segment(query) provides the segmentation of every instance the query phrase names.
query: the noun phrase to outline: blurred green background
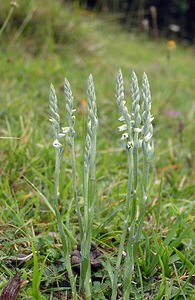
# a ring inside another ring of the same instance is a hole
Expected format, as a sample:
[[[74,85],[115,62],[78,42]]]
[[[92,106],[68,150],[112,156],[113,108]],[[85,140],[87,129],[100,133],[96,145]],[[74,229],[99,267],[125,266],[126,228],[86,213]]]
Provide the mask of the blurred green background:
[[[64,118],[63,85],[63,77],[67,77],[71,83],[78,112],[77,123],[77,138],[82,140],[83,130],[83,106],[86,100],[86,82],[89,72],[93,74],[96,87],[98,111],[100,120],[99,133],[99,151],[108,151],[109,147],[114,150],[120,143],[117,131],[118,121],[118,113],[115,102],[115,79],[118,68],[122,68],[124,74],[127,98],[129,94],[129,86],[130,70],[135,69],[141,81],[142,72],[146,71],[150,80],[153,99],[153,111],[155,118],[155,137],[156,151],[155,174],[157,183],[161,175],[165,176],[166,186],[171,192],[180,193],[179,187],[189,187],[190,198],[194,189],[194,141],[193,137],[194,127],[193,121],[195,108],[194,99],[194,78],[195,73],[194,50],[193,45],[188,45],[174,33],[174,37],[167,39],[163,36],[163,29],[158,28],[154,29],[151,24],[146,28],[141,25],[133,27],[128,27],[119,20],[118,14],[121,2],[108,2],[114,5],[105,4],[98,9],[98,2],[93,10],[87,10],[87,3],[75,1],[45,0],[30,1],[22,0],[20,1],[0,1],[1,43],[0,47],[1,59],[0,69],[1,75],[0,104],[1,126],[2,162],[0,171],[9,184],[20,179],[19,172],[27,172],[32,180],[35,176],[36,164],[32,164],[31,160],[36,159],[38,168],[43,157],[49,154],[44,150],[52,144],[48,119],[48,94],[50,82],[54,83],[58,95],[61,114]],[[22,193],[18,188],[22,182],[16,184],[16,191]],[[139,8],[138,2],[134,1],[135,7]],[[5,139],[11,136],[18,139]],[[158,11],[156,25],[160,16]],[[139,5],[146,3],[140,0]]]
[[[60,110],[62,125],[66,127],[65,108],[63,89],[64,76],[68,78],[71,84],[76,108],[76,137],[77,177],[79,189],[79,198],[82,204],[82,173],[85,113],[86,101],[86,83],[89,73],[93,74],[96,90],[99,121],[97,152],[97,181],[101,220],[95,218],[93,237],[96,242],[105,246],[105,251],[116,250],[120,239],[119,230],[122,218],[123,199],[126,192],[127,166],[126,155],[118,130],[120,115],[115,102],[115,80],[118,69],[121,68],[124,74],[126,99],[130,107],[130,78],[131,70],[136,70],[140,83],[144,70],[149,77],[153,102],[155,155],[151,170],[146,221],[147,243],[153,247],[153,236],[149,229],[156,222],[155,213],[158,209],[158,193],[161,180],[162,188],[160,215],[160,225],[157,229],[159,243],[163,243],[165,237],[171,229],[174,222],[179,222],[173,233],[175,245],[192,262],[194,258],[193,241],[193,203],[195,191],[195,147],[194,136],[195,94],[194,89],[195,67],[193,39],[194,39],[194,26],[191,22],[194,8],[194,1],[80,1],[36,0],[4,1],[0,0],[0,137],[0,224],[0,255],[8,258],[16,253],[31,253],[31,246],[29,242],[35,241],[37,249],[44,255],[48,254],[51,261],[50,275],[46,274],[49,286],[58,270],[53,267],[53,261],[60,258],[59,249],[49,235],[55,225],[53,218],[42,200],[29,182],[33,183],[50,201],[53,190],[54,153],[51,127],[49,121],[48,95],[51,81],[55,86]],[[67,146],[64,155],[60,183],[61,188],[60,207],[64,221],[67,215],[67,209],[71,195],[71,167],[69,159],[69,150]],[[0,288],[16,270],[8,267],[6,258],[0,267]],[[182,279],[185,285],[185,264],[178,264],[178,280]],[[160,282],[158,278],[148,283],[148,290],[158,289]],[[190,283],[184,287],[187,299],[191,299],[192,287]],[[155,251],[152,247],[149,251],[148,267]],[[26,269],[31,282],[31,264]],[[28,290],[26,288],[22,299],[27,299]],[[76,222],[73,217],[73,231],[76,231]],[[175,274],[172,283],[178,286]],[[147,281],[149,275],[144,273]],[[167,280],[167,290],[170,285]]]

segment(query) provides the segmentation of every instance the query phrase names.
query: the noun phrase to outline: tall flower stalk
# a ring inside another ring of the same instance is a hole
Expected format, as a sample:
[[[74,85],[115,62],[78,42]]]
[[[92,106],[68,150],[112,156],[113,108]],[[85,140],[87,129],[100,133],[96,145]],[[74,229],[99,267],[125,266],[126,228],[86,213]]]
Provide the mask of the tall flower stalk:
[[[117,76],[116,94],[117,104],[122,115],[119,119],[125,123],[119,127],[119,131],[127,131],[122,135],[122,139],[126,140],[126,146],[128,157],[129,174],[127,188],[127,194],[124,221],[116,265],[112,289],[112,300],[117,299],[117,286],[120,266],[121,268],[122,254],[124,249],[126,254],[124,261],[123,280],[122,279],[123,299],[125,300],[129,300],[130,297],[132,277],[134,269],[134,264],[137,246],[141,235],[145,213],[146,190],[148,182],[149,170],[150,162],[153,155],[153,144],[152,140],[153,132],[151,110],[151,101],[150,88],[146,74],[144,72],[142,83],[142,117],[140,113],[140,95],[137,77],[134,71],[132,72],[131,79],[131,115],[128,111],[124,97],[124,90],[122,74],[120,70]],[[141,149],[143,153],[143,163],[141,189],[141,198],[139,202],[139,218],[137,221],[138,195],[138,189],[139,149]],[[128,232],[127,246],[125,247],[124,245],[127,235]]]
[[[126,250],[126,255],[124,265],[124,269],[123,292],[123,296],[124,300],[128,300],[130,296],[131,284],[132,277],[134,269],[134,263],[135,257],[134,259],[135,246],[136,242],[135,237],[137,206],[138,178],[139,153],[140,143],[140,132],[142,131],[140,127],[141,123],[140,106],[140,96],[138,83],[137,76],[133,70],[131,77],[131,84],[130,88],[131,94],[131,108],[132,122],[133,140],[134,144],[133,155],[133,194],[130,215],[131,213],[131,218],[129,230],[129,235]]]
[[[132,121],[131,117],[126,106],[126,102],[124,96],[124,90],[123,77],[120,69],[117,76],[116,87],[116,101],[120,111],[121,116],[118,120],[125,123],[119,127],[119,131],[126,131],[122,135],[122,140],[126,140],[126,146],[128,157],[128,164],[129,172],[127,188],[126,205],[125,204],[124,220],[118,253],[116,265],[116,269],[114,274],[114,278],[112,288],[112,300],[115,300],[117,297],[117,288],[119,272],[121,266],[122,254],[124,250],[124,245],[126,238],[130,220],[130,206],[132,197],[133,177],[133,168],[134,170],[133,161],[133,154],[134,144],[133,140]]]
[[[70,256],[70,251],[69,240],[66,234],[65,235],[64,227],[59,210],[58,206],[59,190],[59,182],[60,168],[60,164],[63,152],[63,146],[60,142],[59,140],[65,136],[67,132],[63,130],[61,133],[60,122],[60,117],[58,113],[58,110],[57,99],[54,87],[51,84],[50,89],[49,104],[51,116],[50,120],[52,123],[53,132],[54,140],[53,145],[55,149],[55,161],[54,184],[53,207],[55,212],[57,223],[58,229],[60,234],[64,255],[66,261],[66,265],[69,278],[71,287],[72,295],[72,299],[75,300],[77,299],[76,292],[76,284],[74,276],[71,265]]]
[[[132,121],[133,119],[132,125],[133,137],[134,147],[133,152],[134,168],[133,173],[134,171],[134,176],[133,197],[133,202],[131,216],[131,220],[133,221],[134,220],[136,216],[137,202],[137,198],[138,178],[138,174],[139,150],[139,133],[141,132],[140,123],[141,125],[140,106],[140,96],[138,82],[137,77],[134,71],[133,70],[131,77],[131,89],[130,87],[131,93],[131,100],[132,106],[131,104],[132,112]]]
[[[95,175],[96,171],[96,138],[98,122],[97,114],[96,101],[95,90],[92,75],[90,75],[88,79],[87,86],[87,99],[88,103],[87,112],[87,132],[85,144],[84,155],[84,214],[83,235],[83,239],[81,243],[81,253],[82,257],[81,270],[81,281],[80,283],[81,287],[85,293],[86,300],[91,300],[91,272],[90,255],[90,251],[92,239],[92,227],[94,215],[94,206],[96,198],[96,183],[95,185],[96,177]]]
[[[79,204],[78,197],[76,181],[76,166],[75,151],[74,142],[75,132],[74,128],[75,124],[75,116],[74,114],[75,110],[73,107],[73,97],[71,88],[68,80],[65,77],[64,86],[64,91],[66,103],[66,112],[67,122],[69,127],[65,128],[64,129],[65,132],[67,130],[69,134],[68,134],[66,138],[68,143],[70,147],[71,153],[72,174],[72,184],[73,188],[74,200],[79,225],[80,235],[80,240],[82,240],[83,236],[83,229],[82,218]]]
[[[141,197],[139,211],[140,211],[139,216],[139,223],[137,233],[137,237],[136,239],[138,243],[140,241],[144,218],[145,213],[145,209],[147,197],[147,187],[149,175],[149,171],[151,160],[153,156],[154,152],[154,146],[152,138],[153,136],[153,124],[152,126],[153,117],[151,114],[151,102],[152,104],[151,98],[149,82],[146,74],[144,72],[142,82],[142,136],[141,145],[142,143],[143,163],[142,174],[141,193]]]

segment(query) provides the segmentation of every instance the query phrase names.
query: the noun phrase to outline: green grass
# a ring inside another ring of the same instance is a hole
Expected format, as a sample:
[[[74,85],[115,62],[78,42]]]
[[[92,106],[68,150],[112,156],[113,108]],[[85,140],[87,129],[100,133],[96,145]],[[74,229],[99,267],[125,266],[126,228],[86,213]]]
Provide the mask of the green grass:
[[[129,90],[130,71],[134,69],[140,77],[144,70],[150,79],[153,102],[155,154],[151,172],[144,235],[139,248],[139,259],[133,280],[136,284],[131,299],[142,299],[148,295],[149,299],[193,299],[194,247],[194,226],[193,211],[195,188],[195,169],[194,117],[195,111],[194,94],[195,61],[193,48],[179,45],[172,51],[170,60],[167,59],[166,40],[153,41],[146,37],[127,33],[114,22],[76,9],[69,14],[69,6],[64,11],[57,4],[54,11],[51,5],[48,9],[54,20],[49,34],[44,30],[47,23],[47,14],[42,6],[43,33],[36,31],[40,24],[40,19],[32,19],[32,24],[37,25],[25,29],[14,44],[13,40],[17,30],[14,24],[8,26],[1,37],[0,53],[1,57],[0,71],[1,77],[0,100],[0,206],[0,290],[21,267],[11,261],[10,257],[32,253],[32,242],[37,253],[36,271],[40,273],[45,256],[47,256],[46,264],[41,277],[40,288],[42,296],[46,299],[55,299],[55,290],[64,295],[67,284],[61,245],[53,215],[38,192],[30,185],[29,181],[51,201],[53,190],[54,156],[49,119],[48,98],[50,82],[55,83],[60,109],[61,121],[66,125],[64,96],[61,88],[65,75],[71,83],[76,105],[76,155],[78,171],[79,201],[83,206],[82,189],[83,177],[82,173],[83,149],[83,115],[81,109],[81,102],[86,96],[86,79],[91,72],[95,81],[99,122],[97,145],[97,184],[100,213],[96,214],[93,230],[93,240],[102,247],[103,257],[108,257],[111,265],[115,261],[119,243],[123,217],[121,212],[125,200],[127,173],[126,154],[120,142],[120,135],[117,130],[119,113],[116,106],[115,95],[115,77],[120,66],[123,70],[127,94]],[[60,206],[62,217],[65,222],[68,216],[67,209],[72,196],[70,155],[68,145],[64,155],[60,180],[61,189]],[[108,260],[102,270],[93,275],[94,282],[93,287],[94,299],[109,299],[111,292],[111,283],[108,275],[109,265]],[[21,289],[21,299],[30,299],[36,284],[33,280],[35,264],[35,256],[22,266],[22,272],[28,283]],[[76,218],[71,214],[72,232],[78,240],[78,226]],[[167,116],[168,111],[180,111],[180,116]],[[63,14],[67,21],[67,26],[60,31]],[[60,11],[60,22],[56,17]],[[4,137],[15,137],[10,140]]]

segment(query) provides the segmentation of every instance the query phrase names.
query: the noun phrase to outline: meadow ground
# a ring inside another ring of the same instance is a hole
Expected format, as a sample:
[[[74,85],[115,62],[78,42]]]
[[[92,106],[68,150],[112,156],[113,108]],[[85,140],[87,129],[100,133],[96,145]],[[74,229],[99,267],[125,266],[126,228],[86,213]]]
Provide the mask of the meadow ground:
[[[117,130],[119,113],[116,106],[115,95],[115,80],[117,71],[121,67],[125,79],[126,95],[129,96],[129,82],[131,70],[135,70],[140,80],[143,72],[147,73],[150,81],[153,101],[155,155],[150,174],[149,194],[143,238],[140,247],[140,259],[138,263],[142,272],[142,281],[137,267],[134,279],[137,283],[132,299],[193,299],[194,245],[194,228],[193,211],[195,188],[195,152],[194,131],[195,98],[194,85],[195,71],[194,48],[190,46],[184,46],[178,43],[167,58],[167,44],[165,39],[152,40],[147,37],[127,32],[113,20],[98,17],[90,12],[74,10],[69,14],[69,8],[65,8],[65,23],[58,24],[57,32],[50,21],[50,31],[30,34],[16,31],[1,36],[2,42],[0,48],[1,61],[0,66],[1,81],[0,96],[0,206],[0,290],[4,287],[9,279],[20,269],[28,282],[21,290],[21,299],[31,299],[33,262],[32,258],[20,266],[15,262],[19,254],[31,255],[33,242],[41,260],[47,255],[47,259],[40,288],[43,296],[47,299],[54,299],[64,293],[64,266],[59,238],[57,234],[55,219],[36,189],[40,190],[50,201],[53,193],[54,151],[52,144],[52,134],[49,121],[48,98],[50,82],[54,84],[58,98],[62,123],[66,126],[63,86],[64,76],[68,78],[71,83],[77,109],[76,116],[76,140],[77,174],[80,202],[82,207],[82,172],[86,87],[86,81],[89,74],[93,74],[96,90],[99,123],[97,147],[97,192],[98,204],[93,231],[93,239],[100,247],[104,257],[109,256],[114,261],[120,239],[120,231],[123,220],[122,209],[126,193],[127,169],[126,153]],[[72,196],[71,183],[71,168],[68,146],[64,154],[60,180],[60,207],[64,222],[68,218],[67,208]],[[110,284],[107,272],[103,268],[94,276],[93,299],[109,299]],[[77,238],[77,223],[73,212],[71,212],[72,231]]]

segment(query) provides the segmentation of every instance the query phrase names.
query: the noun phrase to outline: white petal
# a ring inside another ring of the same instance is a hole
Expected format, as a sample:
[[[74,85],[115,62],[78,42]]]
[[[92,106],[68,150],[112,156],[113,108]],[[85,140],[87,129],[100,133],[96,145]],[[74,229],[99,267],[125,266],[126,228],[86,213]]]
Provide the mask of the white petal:
[[[63,134],[67,134],[70,130],[70,127],[62,127],[61,129]]]
[[[128,141],[126,145],[127,150],[129,150],[133,148],[134,146],[134,145],[133,141]]]
[[[67,134],[63,133],[59,133],[58,136],[60,138],[62,138]]]
[[[128,138],[128,133],[123,133],[121,139],[122,140],[124,140]]]
[[[143,130],[140,128],[134,128],[134,132],[137,133],[139,133]]]
[[[125,118],[122,116],[117,120],[121,121],[125,121]]]
[[[149,133],[145,136],[144,137],[144,141],[147,142],[152,138],[152,134],[150,133]]]
[[[155,119],[153,118],[155,117],[151,116],[150,121],[151,122]]]
[[[53,146],[56,148],[61,148],[62,147],[62,143],[61,145],[58,140],[56,140],[53,142]]]
[[[127,126],[128,125],[124,124],[118,127],[119,131],[123,131],[127,130]]]

